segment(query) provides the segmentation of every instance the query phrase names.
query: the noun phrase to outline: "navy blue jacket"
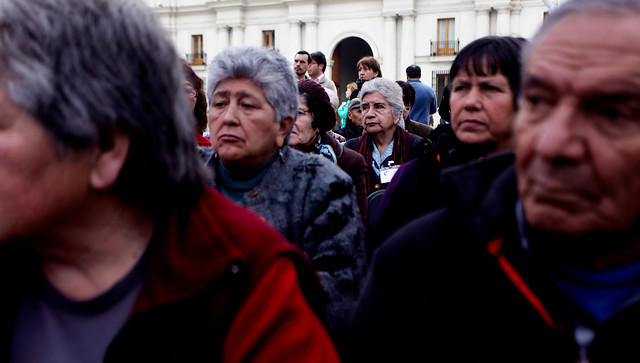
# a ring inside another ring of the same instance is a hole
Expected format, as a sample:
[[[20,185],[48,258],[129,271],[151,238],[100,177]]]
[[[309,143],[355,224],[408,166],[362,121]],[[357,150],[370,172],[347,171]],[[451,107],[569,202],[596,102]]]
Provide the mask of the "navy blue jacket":
[[[450,171],[442,176],[451,197],[450,205],[417,219],[394,234],[377,251],[353,316],[349,332],[352,361],[515,362],[575,362],[578,356],[578,349],[573,336],[575,321],[589,319],[556,286],[548,276],[549,266],[522,248],[515,216],[517,196],[514,168],[510,157],[503,155]],[[640,361],[640,350],[636,346],[640,338],[640,302],[615,315],[596,329],[596,336],[588,352],[590,362]]]

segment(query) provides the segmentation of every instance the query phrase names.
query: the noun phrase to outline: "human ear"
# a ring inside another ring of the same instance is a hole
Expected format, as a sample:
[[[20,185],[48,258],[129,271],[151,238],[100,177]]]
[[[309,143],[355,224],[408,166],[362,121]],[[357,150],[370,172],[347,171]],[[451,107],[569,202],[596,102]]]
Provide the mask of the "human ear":
[[[294,116],[287,116],[287,117],[280,121],[278,125],[279,129],[276,138],[276,144],[278,147],[282,147],[286,138],[289,134],[293,126],[295,121],[293,117]]]
[[[91,187],[97,190],[106,190],[112,187],[117,180],[127,158],[130,147],[130,136],[120,131],[116,131],[113,136],[111,145],[107,148],[101,148],[97,150],[95,160],[89,178]]]

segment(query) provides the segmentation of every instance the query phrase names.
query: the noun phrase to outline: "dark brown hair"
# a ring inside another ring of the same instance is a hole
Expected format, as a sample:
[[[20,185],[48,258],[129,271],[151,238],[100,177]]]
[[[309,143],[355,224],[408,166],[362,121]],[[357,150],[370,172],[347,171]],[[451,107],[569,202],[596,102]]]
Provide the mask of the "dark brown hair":
[[[197,75],[187,61],[183,59],[182,61],[183,67],[183,71],[186,81],[190,82],[196,91],[197,93],[196,98],[196,102],[194,110],[194,115],[198,132],[202,135],[207,127],[207,104],[206,95],[203,89],[203,82],[201,78],[197,76]]]

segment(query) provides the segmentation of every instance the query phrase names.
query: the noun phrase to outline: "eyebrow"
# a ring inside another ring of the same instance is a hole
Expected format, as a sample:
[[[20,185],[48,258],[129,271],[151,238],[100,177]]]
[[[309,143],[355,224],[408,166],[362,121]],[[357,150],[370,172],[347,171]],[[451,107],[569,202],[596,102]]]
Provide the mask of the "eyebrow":
[[[237,96],[242,97],[247,97],[255,99],[258,99],[254,95],[248,92],[241,90],[236,93]],[[213,97],[218,96],[229,97],[231,93],[227,90],[222,90],[214,92]]]
[[[524,74],[523,77],[522,85],[525,86],[533,87],[537,87],[549,89],[554,88],[552,84],[544,79],[530,74]]]
[[[388,104],[384,102],[374,102],[372,103],[361,103],[361,106],[367,105],[367,106],[371,105],[375,106],[378,105],[382,105],[386,106]]]

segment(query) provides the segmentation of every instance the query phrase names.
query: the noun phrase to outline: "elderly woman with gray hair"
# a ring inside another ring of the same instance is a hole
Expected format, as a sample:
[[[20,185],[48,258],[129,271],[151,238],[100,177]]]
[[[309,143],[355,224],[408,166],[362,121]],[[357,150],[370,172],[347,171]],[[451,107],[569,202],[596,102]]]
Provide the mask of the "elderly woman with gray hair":
[[[288,60],[275,51],[252,47],[232,47],[224,50],[213,59],[209,66],[207,95],[210,101],[209,120],[212,148],[204,151],[205,163],[215,171],[215,186],[231,199],[250,208],[259,214],[307,254],[316,268],[327,293],[329,330],[337,343],[344,331],[351,307],[358,294],[360,281],[365,262],[364,234],[351,178],[337,166],[322,156],[299,152],[288,146],[289,134],[298,113],[298,83]]]
[[[382,78],[374,78],[363,85],[358,96],[361,102],[362,115],[365,133],[359,139],[352,139],[346,142],[345,146],[354,150],[361,154],[367,163],[368,187],[368,193],[370,194],[377,190],[386,188],[387,183],[382,182],[380,176],[381,168],[389,166],[391,161],[395,165],[399,165],[408,160],[410,150],[421,143],[421,138],[411,134],[401,128],[398,124],[402,117],[405,108],[402,96],[402,89],[393,81]]]

